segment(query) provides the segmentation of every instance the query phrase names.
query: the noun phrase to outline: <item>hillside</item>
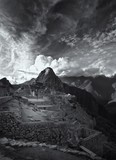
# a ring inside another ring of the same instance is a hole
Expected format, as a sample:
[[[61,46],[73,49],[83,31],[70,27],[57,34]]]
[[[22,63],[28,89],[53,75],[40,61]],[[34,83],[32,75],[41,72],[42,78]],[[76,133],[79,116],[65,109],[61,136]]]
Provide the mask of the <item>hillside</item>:
[[[17,86],[11,86],[15,88],[13,96],[5,96],[1,98],[6,99],[0,109],[0,122],[1,120],[0,126],[0,130],[1,136],[3,135],[7,137],[18,139],[27,139],[27,140],[43,142],[65,146],[65,145],[70,148],[78,148],[81,143],[85,145],[89,149],[93,151],[99,155],[103,154],[103,144],[107,142],[107,138],[100,132],[92,129],[96,128],[96,129],[101,131],[108,137],[110,141],[113,140],[115,141],[115,126],[110,122],[102,117],[101,112],[105,111],[100,106],[92,95],[92,94],[88,92],[83,88],[72,86],[65,83],[54,73],[53,69],[48,67],[40,73],[36,79],[33,79]],[[91,137],[94,139],[99,147],[96,150],[95,144],[91,144]],[[107,127],[110,129],[109,133],[106,133]],[[89,141],[84,143],[84,139]],[[90,83],[86,82],[83,86]],[[39,138],[37,133],[35,132],[39,133]],[[46,132],[44,131],[46,127]]]
[[[4,78],[0,80],[0,97],[8,96],[13,94],[14,90],[13,87],[9,81],[5,78]]]
[[[78,87],[87,91],[93,95],[100,103],[104,104],[113,99],[113,94],[115,97],[115,93],[116,89],[115,91],[116,76],[112,77],[108,78],[110,77],[101,76],[91,77],[87,77],[81,76],[79,77],[61,77],[62,81],[70,85],[72,85]]]
[[[21,86],[17,91],[20,95],[24,95],[25,96],[30,95],[34,95],[38,96],[40,94],[58,94],[62,93],[69,94],[76,96],[76,99],[77,101],[86,111],[87,112],[93,115],[97,115],[98,113],[98,105],[96,101],[92,95],[85,90],[72,86],[68,85],[65,83],[63,83],[59,77],[55,75],[54,71],[50,68],[47,68],[41,72],[38,77],[34,80],[29,81],[21,85]]]

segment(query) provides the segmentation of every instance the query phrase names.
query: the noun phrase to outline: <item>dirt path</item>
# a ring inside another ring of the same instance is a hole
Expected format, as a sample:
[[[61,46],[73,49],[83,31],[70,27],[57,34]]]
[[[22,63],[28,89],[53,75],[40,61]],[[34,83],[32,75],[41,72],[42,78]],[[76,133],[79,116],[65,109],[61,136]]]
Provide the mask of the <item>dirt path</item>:
[[[20,149],[16,151],[17,153],[17,155],[16,160],[23,160],[21,159],[25,158],[25,160],[89,160],[88,158],[80,156],[76,156],[61,152],[56,150],[48,149],[40,147],[31,148],[30,146],[30,148],[26,148]],[[17,156],[20,155],[19,157]]]
[[[56,150],[46,147],[41,146],[33,147],[20,147],[22,146],[18,147],[11,147],[7,145],[7,147],[4,145],[0,146],[0,160],[90,160],[90,158],[80,155],[72,155],[68,153],[66,153]]]

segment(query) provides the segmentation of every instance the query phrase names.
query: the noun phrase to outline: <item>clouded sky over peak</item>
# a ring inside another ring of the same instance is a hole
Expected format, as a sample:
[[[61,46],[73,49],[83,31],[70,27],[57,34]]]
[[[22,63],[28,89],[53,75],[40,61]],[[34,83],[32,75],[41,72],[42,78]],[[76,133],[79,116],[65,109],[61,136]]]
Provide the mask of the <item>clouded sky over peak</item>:
[[[53,68],[56,73],[61,76],[65,75],[70,76],[78,76],[82,75],[89,76],[93,76],[103,74],[107,76],[111,76],[116,74],[116,67],[115,63],[116,59],[116,4],[115,0],[48,0],[0,0],[0,78],[7,77],[10,81],[15,82],[22,82],[30,79],[37,76],[41,70],[49,66]]]

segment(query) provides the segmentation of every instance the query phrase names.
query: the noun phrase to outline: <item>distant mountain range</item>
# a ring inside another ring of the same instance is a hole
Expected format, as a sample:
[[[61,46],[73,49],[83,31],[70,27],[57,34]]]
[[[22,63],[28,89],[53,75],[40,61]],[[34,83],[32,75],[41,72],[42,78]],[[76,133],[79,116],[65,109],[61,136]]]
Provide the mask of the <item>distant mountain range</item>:
[[[72,85],[85,90],[93,95],[100,103],[105,104],[109,101],[115,98],[116,96],[116,76],[112,77],[99,76],[93,77],[87,77],[82,76],[78,77],[62,77],[61,80],[70,85]]]
[[[116,111],[116,76],[112,77],[99,76],[93,77],[87,77],[82,76],[78,77],[62,77],[61,80],[70,85],[75,86],[83,90],[85,90],[91,94],[101,106],[104,106],[105,111],[109,113],[108,114],[113,121],[115,121]],[[104,114],[103,112],[102,114]]]

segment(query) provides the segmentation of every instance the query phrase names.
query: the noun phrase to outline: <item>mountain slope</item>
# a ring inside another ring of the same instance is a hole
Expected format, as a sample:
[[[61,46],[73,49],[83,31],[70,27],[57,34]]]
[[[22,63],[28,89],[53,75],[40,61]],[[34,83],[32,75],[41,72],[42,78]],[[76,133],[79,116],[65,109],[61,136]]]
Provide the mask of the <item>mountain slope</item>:
[[[39,92],[40,88],[42,90],[45,92],[47,91],[48,93],[52,93],[52,92],[57,94],[58,92],[60,93],[64,93],[74,95],[76,96],[76,99],[79,104],[86,109],[87,112],[93,114],[93,115],[97,115],[98,113],[98,109],[99,111],[98,105],[96,101],[92,95],[86,91],[76,87],[68,85],[67,84],[62,82],[60,78],[55,75],[54,71],[50,68],[47,68],[41,72],[35,81],[35,84],[32,85],[31,88],[36,88],[37,90],[37,87]]]
[[[99,109],[99,113],[104,117],[110,120],[115,124],[116,122],[116,76],[112,77],[99,76],[95,77],[86,77],[83,76],[79,77],[63,77],[61,78],[63,82],[67,82],[65,83],[69,84],[73,86],[76,86],[92,94],[98,103],[102,105],[101,106]]]
[[[17,90],[18,94],[25,96],[37,96],[43,94],[43,95],[48,94],[48,95],[53,94],[70,94],[76,96],[76,100],[81,106],[81,107],[85,108],[85,110],[89,113],[93,115],[97,115],[99,111],[99,106],[95,99],[90,93],[83,89],[78,88],[74,86],[71,86],[65,83],[63,83],[59,77],[55,75],[54,70],[53,72],[52,68],[49,67],[47,68],[41,72],[37,78],[30,81],[28,81],[21,85],[21,87]]]
[[[14,90],[13,91],[13,87],[10,83],[6,78],[4,78],[0,80],[0,97],[12,95],[10,94],[13,94]]]
[[[79,76],[81,77],[63,77],[61,78],[63,82],[67,82],[65,83],[78,87],[87,91],[92,94],[99,103],[104,105],[105,104],[109,101],[113,99],[114,96],[115,98],[115,92],[116,94],[115,85],[116,79],[115,75],[114,77],[109,77],[111,78],[103,76],[89,77]]]

